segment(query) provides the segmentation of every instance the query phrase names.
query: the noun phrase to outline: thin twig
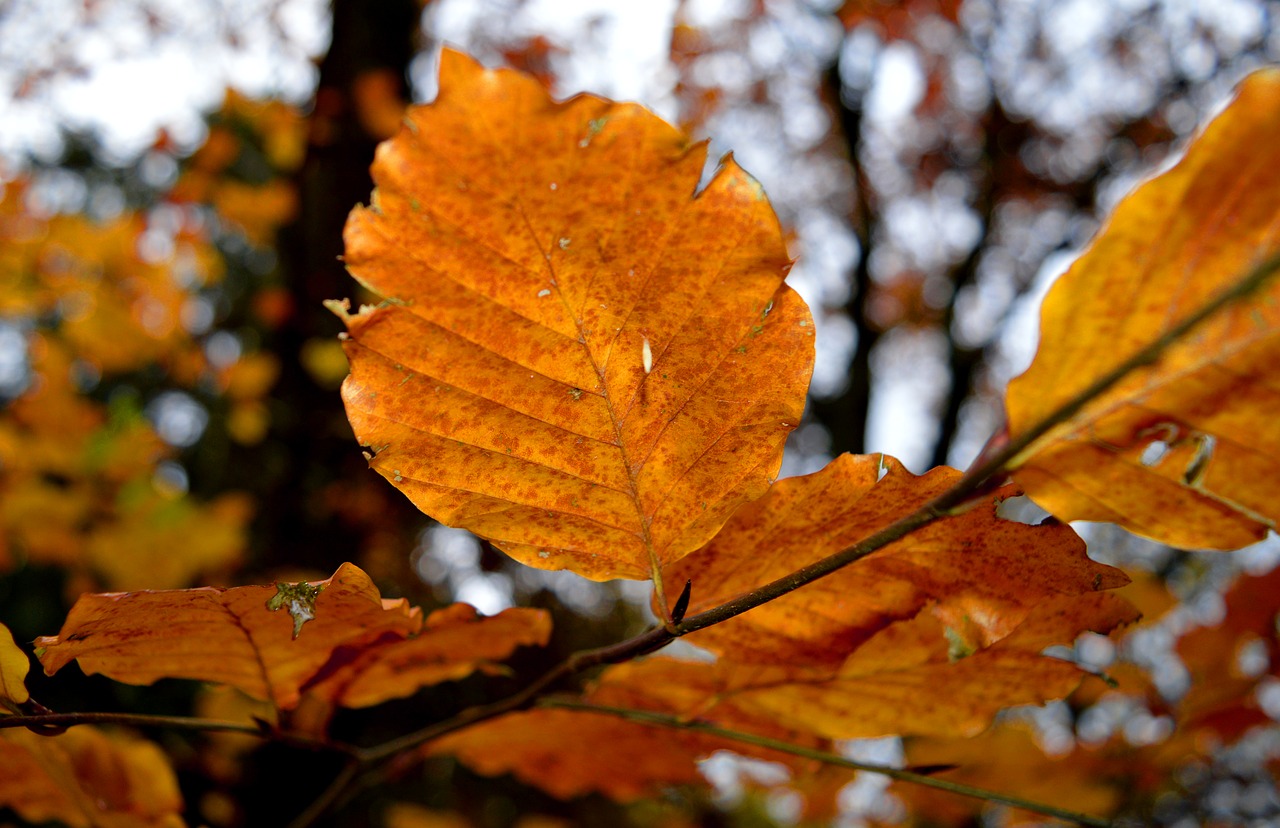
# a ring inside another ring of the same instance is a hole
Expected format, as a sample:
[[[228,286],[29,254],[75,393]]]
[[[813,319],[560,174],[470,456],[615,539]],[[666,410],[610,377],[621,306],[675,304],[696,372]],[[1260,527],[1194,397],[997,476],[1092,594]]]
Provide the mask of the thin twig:
[[[537,706],[603,714],[642,724],[690,731],[764,748],[849,769],[883,775],[895,780],[928,787],[959,795],[1002,804],[1096,828],[1107,828],[1112,824],[1108,820],[1064,809],[1016,796],[940,779],[885,765],[857,761],[834,754],[754,734],[727,729],[703,722],[682,720],[677,717],[648,711],[597,705],[574,700],[549,697],[540,700]]]
[[[7,728],[39,726],[70,726],[86,724],[115,724],[139,727],[161,727],[186,730],[236,732],[263,737],[264,731],[256,725],[239,722],[188,717],[107,712],[75,712],[12,716],[0,716],[0,729]]]
[[[0,716],[0,729],[22,727],[69,727],[79,725],[120,725],[134,727],[152,727],[192,731],[240,733],[305,749],[342,753],[358,759],[362,752],[360,748],[341,742],[314,738],[247,723],[182,716],[153,715],[116,712],[74,712],[11,716]]]

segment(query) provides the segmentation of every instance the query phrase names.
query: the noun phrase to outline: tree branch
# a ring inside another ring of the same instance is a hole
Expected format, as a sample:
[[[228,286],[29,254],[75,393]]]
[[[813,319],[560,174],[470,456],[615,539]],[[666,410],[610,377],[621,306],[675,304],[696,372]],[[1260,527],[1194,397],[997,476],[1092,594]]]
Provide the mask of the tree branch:
[[[670,627],[660,626],[618,644],[575,654],[517,694],[504,700],[464,711],[457,716],[367,750],[364,755],[375,762],[480,721],[530,706],[543,692],[561,680],[591,667],[627,661],[657,650],[683,635],[721,623],[835,572],[949,514],[1000,481],[1012,463],[1040,438],[1067,420],[1134,370],[1155,362],[1165,350],[1218,311],[1255,291],[1280,269],[1280,254],[1261,262],[1241,280],[1218,295],[1040,421],[1010,439],[992,444],[955,485],[909,514],[884,527],[851,546],[716,607],[690,617]]]
[[[764,748],[853,770],[883,775],[895,780],[923,786],[959,795],[1002,804],[1096,828],[1107,828],[1111,821],[1011,795],[940,779],[881,764],[861,762],[830,753],[750,733],[732,730],[697,721],[687,721],[674,716],[642,710],[602,706],[568,699],[546,698],[539,701],[539,707],[597,713],[616,717],[640,724],[690,731]]]

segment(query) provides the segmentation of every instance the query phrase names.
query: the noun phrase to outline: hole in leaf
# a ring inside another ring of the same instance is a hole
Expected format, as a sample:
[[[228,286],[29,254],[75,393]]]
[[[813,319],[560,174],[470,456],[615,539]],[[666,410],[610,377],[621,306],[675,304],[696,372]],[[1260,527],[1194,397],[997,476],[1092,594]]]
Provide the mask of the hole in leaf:
[[[1140,456],[1140,461],[1142,465],[1149,468],[1157,466],[1165,457],[1171,449],[1171,445],[1167,442],[1163,440],[1154,440],[1145,447]]]
[[[996,507],[996,516],[1002,519],[1033,526],[1039,525],[1053,516],[1025,495],[1018,495],[1002,500]]]

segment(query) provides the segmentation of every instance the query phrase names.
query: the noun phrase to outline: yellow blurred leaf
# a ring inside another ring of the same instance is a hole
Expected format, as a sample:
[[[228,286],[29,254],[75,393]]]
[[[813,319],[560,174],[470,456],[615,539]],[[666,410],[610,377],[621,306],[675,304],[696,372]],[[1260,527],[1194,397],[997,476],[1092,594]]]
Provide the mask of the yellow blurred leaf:
[[[27,654],[18,647],[8,627],[0,623],[0,705],[12,709],[17,705],[26,702],[30,697],[25,682],[30,666]]]

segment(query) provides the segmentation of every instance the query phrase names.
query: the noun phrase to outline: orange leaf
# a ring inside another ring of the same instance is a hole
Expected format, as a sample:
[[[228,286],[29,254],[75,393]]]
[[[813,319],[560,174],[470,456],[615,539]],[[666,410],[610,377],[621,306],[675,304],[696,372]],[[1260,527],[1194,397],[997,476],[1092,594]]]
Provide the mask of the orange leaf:
[[[634,722],[606,714],[583,711],[540,709],[504,715],[430,742],[425,749],[429,755],[453,754],[478,773],[489,775],[508,773],[561,799],[597,792],[622,802],[650,795],[668,785],[706,783],[696,769],[696,762],[722,749],[795,767],[807,760],[711,735]],[[594,704],[683,714],[698,719],[700,710],[711,707],[723,681],[714,664],[653,657],[645,661],[621,664],[607,669],[585,698]],[[749,711],[735,710],[731,727],[803,746],[826,749],[830,743],[809,733],[799,732],[771,718],[752,715]]]
[[[573,711],[542,709],[508,714],[433,741],[426,747],[430,755],[454,755],[478,774],[492,776],[508,773],[563,800],[596,792],[620,801],[631,801],[649,795],[662,786],[703,782],[696,768],[696,759],[711,752],[690,735],[626,721],[609,715]]]
[[[1280,515],[1280,393],[1273,374],[1280,359],[1280,286],[1274,279],[1252,297],[1227,307],[1164,352],[1157,362],[1135,371],[1033,444],[1017,461],[1016,479],[1036,501],[1063,520],[1085,519],[1117,523],[1129,530],[1174,546],[1231,549],[1259,540]],[[1201,307],[1274,252],[1280,230],[1280,142],[1280,71],[1267,69],[1244,80],[1234,101],[1191,145],[1184,160],[1122,201],[1092,246],[1053,287],[1043,305],[1040,349],[1029,370],[1010,384],[1007,399],[1011,435],[1015,438]]]
[[[427,618],[424,628],[417,636],[407,639],[390,637],[370,646],[341,647],[327,666],[304,687],[304,692],[345,707],[368,707],[390,699],[409,696],[422,687],[463,678],[477,671],[493,673],[500,670],[494,662],[507,658],[518,646],[545,646],[551,633],[551,617],[544,609],[510,608],[492,617],[480,616],[472,606],[460,603],[432,613]]]
[[[1105,632],[1136,617],[1125,602],[1105,592],[1043,601],[1012,634],[993,645],[965,656],[944,624],[928,611],[891,625],[861,645],[836,669],[742,664],[722,660],[714,664],[659,658],[614,667],[605,674],[591,700],[602,703],[649,707],[684,716],[707,720],[729,727],[758,730],[766,721],[775,727],[831,739],[863,738],[897,734],[970,735],[986,727],[997,712],[1012,705],[1040,703],[1068,695],[1085,675],[1072,663],[1040,655],[1047,646],[1070,643],[1084,630]]]
[[[30,697],[25,682],[30,666],[27,654],[18,647],[8,627],[0,623],[0,707],[9,707],[26,702]]]
[[[170,828],[184,824],[180,816],[183,805],[175,776],[163,752],[150,742],[116,733],[108,733],[89,726],[79,726],[53,738],[15,729],[0,731],[0,807],[10,808],[25,820],[40,823],[54,820],[75,828],[135,828],[146,826]]]
[[[359,442],[371,447],[371,465],[435,519],[477,532],[523,563],[546,569],[568,568],[591,579],[647,578],[708,540],[738,506],[763,494],[778,470],[784,439],[799,420],[812,363],[812,321],[802,301],[782,280],[790,265],[777,219],[758,184],[729,157],[702,191],[696,193],[706,150],[646,110],[585,95],[554,104],[535,80],[509,71],[487,71],[459,53],[445,51],[436,103],[411,110],[399,137],[381,145],[372,171],[378,186],[370,207],[354,210],[346,226],[346,263],[356,277],[389,301],[345,317],[352,373],[342,391]]]
[[[1007,721],[976,737],[968,739],[915,739],[906,741],[906,758],[909,766],[956,766],[936,776],[947,781],[983,787],[1045,804],[1093,815],[1111,815],[1122,799],[1123,786],[1101,756],[1081,749],[1060,757],[1050,758],[1038,747],[1028,722]],[[957,826],[981,824],[979,817],[987,803],[914,785],[900,785],[894,788],[920,825]],[[1007,825],[1045,825],[1045,817],[1014,809],[1007,814]]]
[[[1083,542],[1070,527],[1061,524],[1032,526],[997,517],[996,504],[1017,492],[1009,488],[961,515],[940,519],[863,560],[745,614],[690,635],[691,642],[739,662],[839,665],[856,646],[893,622],[912,618],[932,602],[934,615],[978,646],[987,646],[1009,634],[1045,599],[1119,587],[1129,579],[1119,570],[1088,560]],[[909,513],[955,484],[961,472],[943,466],[916,477],[890,456],[841,456],[817,473],[778,482],[766,497],[739,510],[711,543],[663,572],[669,599],[673,599],[687,580],[692,580],[692,613],[713,607],[847,547]]]
[[[384,601],[366,574],[351,564],[343,564],[329,580],[308,584],[94,594],[82,596],[73,607],[59,634],[37,639],[38,657],[50,676],[74,659],[86,674],[101,673],[120,682],[148,685],[162,678],[187,678],[231,685],[256,698],[267,699],[283,709],[297,704],[301,685],[317,673],[338,647],[373,641],[383,634],[408,635],[421,628],[421,613],[403,600]],[[290,612],[269,611],[268,602],[280,604]],[[305,620],[305,631],[295,634]]]

